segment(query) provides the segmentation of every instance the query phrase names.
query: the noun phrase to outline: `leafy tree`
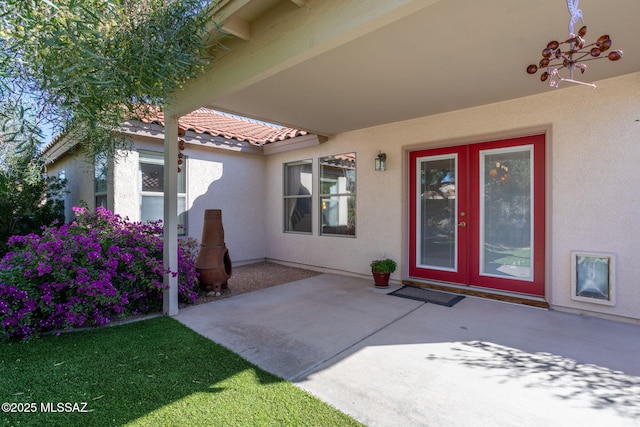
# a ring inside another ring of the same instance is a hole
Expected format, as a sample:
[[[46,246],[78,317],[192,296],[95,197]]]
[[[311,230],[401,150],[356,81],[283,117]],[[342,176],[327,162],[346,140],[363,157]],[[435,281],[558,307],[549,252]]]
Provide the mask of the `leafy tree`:
[[[25,100],[32,100],[34,115],[29,118],[31,127],[46,125],[58,132],[63,129],[92,153],[104,152],[111,154],[124,142],[117,131],[124,120],[136,115],[141,104],[164,105],[171,100],[171,94],[178,90],[186,81],[205,69],[216,46],[204,38],[209,20],[209,0],[4,0],[0,5],[0,116],[6,117],[25,104]]]
[[[48,225],[57,220],[64,221],[63,206],[61,198],[66,182],[55,177],[46,177],[44,164],[33,141],[39,137],[38,129],[12,129],[15,124],[9,120],[4,122],[2,127],[5,134],[15,135],[13,141],[0,144],[0,255],[4,254],[7,240],[10,236],[17,234],[36,233],[40,231],[41,226]]]

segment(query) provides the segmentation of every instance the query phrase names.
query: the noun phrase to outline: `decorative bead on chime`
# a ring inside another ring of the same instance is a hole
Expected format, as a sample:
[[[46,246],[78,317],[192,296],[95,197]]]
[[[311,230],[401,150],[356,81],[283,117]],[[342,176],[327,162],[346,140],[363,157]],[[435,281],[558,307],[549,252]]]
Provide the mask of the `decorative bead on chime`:
[[[179,174],[182,170],[181,166],[183,163],[184,154],[182,152],[185,148],[185,143],[184,139],[180,138],[178,140],[178,148],[179,150],[177,164],[178,162],[178,172]]]

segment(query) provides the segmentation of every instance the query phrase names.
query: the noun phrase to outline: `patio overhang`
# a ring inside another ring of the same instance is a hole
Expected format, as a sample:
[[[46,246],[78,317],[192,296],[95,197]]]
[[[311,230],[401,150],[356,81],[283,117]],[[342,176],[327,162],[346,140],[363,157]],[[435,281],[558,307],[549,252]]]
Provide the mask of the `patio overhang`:
[[[200,107],[204,107],[304,130],[311,134],[327,137],[355,130],[476,107],[555,90],[560,92],[572,86],[568,84],[555,89],[526,73],[527,65],[540,61],[542,49],[552,40],[567,40],[569,15],[566,0],[488,0],[482,1],[448,0],[222,0],[211,9],[211,37],[218,37],[219,28],[226,32],[225,47],[208,70],[185,86],[165,109],[166,116],[173,120]],[[591,62],[582,79],[593,82],[640,71],[640,45],[636,43],[637,23],[631,17],[640,16],[640,2],[634,0],[584,1],[580,4],[589,29],[587,42],[609,33],[616,49],[624,50],[624,59],[614,63],[604,60]],[[173,230],[176,226],[175,211],[175,192],[165,198],[165,229]],[[168,165],[175,154],[170,148],[177,138],[177,126],[165,133],[165,160]],[[574,105],[566,113],[579,115],[580,105]],[[165,250],[165,259],[176,256],[176,250]],[[165,277],[174,289],[175,278]],[[175,172],[164,180],[175,179]],[[545,105],[536,105],[530,107],[544,109]]]
[[[218,57],[208,72],[187,85],[168,109],[177,116],[203,106],[329,136],[357,129],[489,104],[553,90],[536,76],[525,73],[526,65],[539,62],[542,48],[551,40],[566,40],[569,16],[566,0],[544,0],[534,1],[492,0],[473,2],[458,0],[393,0],[370,2],[350,0],[228,0],[218,4],[210,13],[221,28],[232,35],[222,41],[228,49]],[[611,35],[614,49],[624,50],[624,59],[614,63],[604,60],[589,62],[589,69],[580,79],[594,82],[640,70],[640,46],[635,42],[637,27],[635,21],[623,17],[640,16],[640,2],[628,0],[601,2],[583,0],[580,4],[588,30],[587,41],[593,41],[603,34]],[[568,83],[557,90],[572,86]]]

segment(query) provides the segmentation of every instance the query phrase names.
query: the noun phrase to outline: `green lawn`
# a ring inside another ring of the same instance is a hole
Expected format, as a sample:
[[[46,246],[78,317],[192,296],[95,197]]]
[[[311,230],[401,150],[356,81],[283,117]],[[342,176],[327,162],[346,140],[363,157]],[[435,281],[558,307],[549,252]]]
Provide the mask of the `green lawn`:
[[[14,402],[13,409],[32,409],[31,413],[0,413],[1,425],[31,426],[273,426],[339,426],[360,425],[352,419],[278,377],[261,370],[227,349],[204,338],[167,316],[153,319],[94,330],[46,336],[30,343],[0,343],[0,402]],[[89,412],[63,412],[67,409]],[[42,412],[60,408],[61,412]]]
[[[493,264],[506,265],[513,266],[530,267],[531,252],[531,248],[518,249],[520,248],[501,248],[488,245],[487,248],[488,250],[487,255]]]

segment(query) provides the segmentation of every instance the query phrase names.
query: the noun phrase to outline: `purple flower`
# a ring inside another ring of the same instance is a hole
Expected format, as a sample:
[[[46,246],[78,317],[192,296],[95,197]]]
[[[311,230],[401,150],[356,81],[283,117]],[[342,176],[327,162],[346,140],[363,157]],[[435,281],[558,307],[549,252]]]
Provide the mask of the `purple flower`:
[[[52,266],[49,264],[44,262],[40,262],[37,267],[37,275],[40,276],[51,273],[52,271]]]
[[[133,223],[102,208],[93,213],[84,208],[74,208],[76,219],[73,223],[42,228],[42,235],[13,236],[9,241],[8,251],[0,261],[0,312],[3,316],[0,328],[0,339],[17,338],[27,339],[36,336],[42,331],[74,327],[86,324],[101,325],[109,323],[111,317],[160,309],[164,286],[163,281],[161,222],[147,224]],[[178,271],[168,272],[179,277],[179,293],[181,301],[192,302],[197,298],[197,274],[194,268],[197,244],[192,238],[179,241]]]

